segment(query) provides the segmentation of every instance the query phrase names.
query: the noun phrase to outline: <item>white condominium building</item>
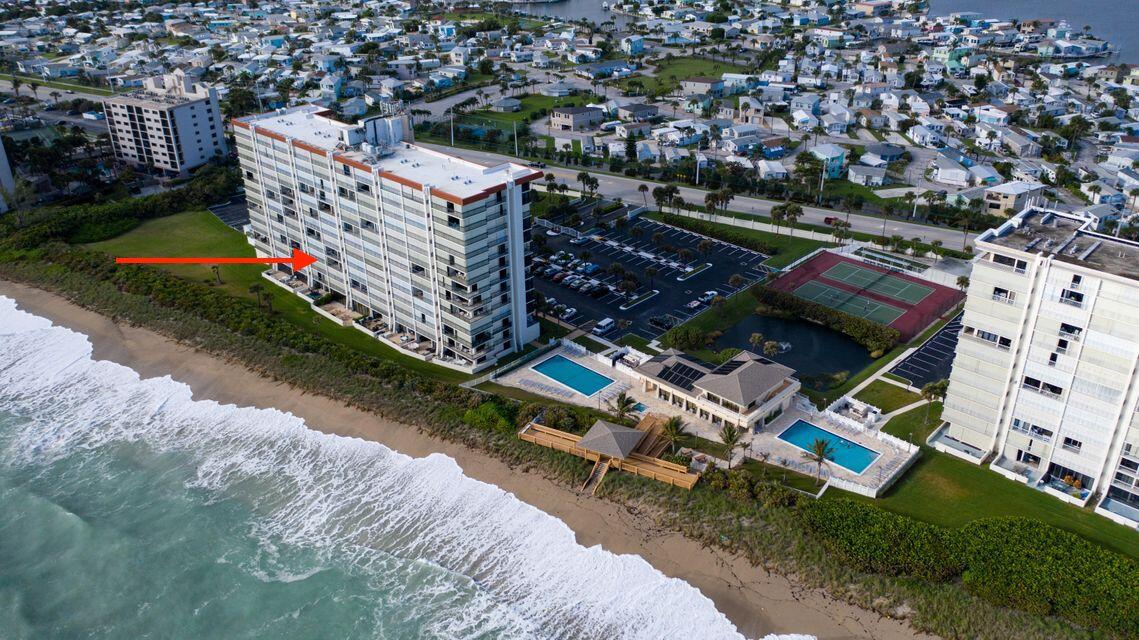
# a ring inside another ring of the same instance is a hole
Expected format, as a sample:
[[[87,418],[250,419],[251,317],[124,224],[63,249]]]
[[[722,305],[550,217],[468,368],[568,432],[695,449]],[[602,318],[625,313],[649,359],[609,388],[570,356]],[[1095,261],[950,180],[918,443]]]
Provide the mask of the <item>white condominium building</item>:
[[[334,120],[323,107],[308,105],[234,120],[235,137],[246,188],[250,218],[250,241],[260,256],[288,256],[295,247],[317,258],[319,262],[295,275],[316,290],[339,294],[347,308],[364,316],[365,321],[416,345],[415,352],[445,366],[471,372],[484,369],[538,337],[539,327],[533,315],[533,287],[526,268],[530,258],[530,183],[544,174],[518,164],[506,163],[488,167],[412,144],[406,117],[372,118],[351,125]]]
[[[103,99],[104,112],[116,158],[131,164],[157,168],[172,174],[180,174],[207,163],[210,159],[228,153],[216,89],[195,83],[179,69],[172,74],[147,79],[140,90]]]
[[[993,470],[1082,506],[1095,498],[1099,513],[1133,526],[1139,525],[1139,388],[1136,383],[1139,360],[1139,244],[1095,232],[1093,223],[1079,216],[1029,207],[999,227],[979,235],[960,337],[943,414],[948,424],[930,440],[938,449],[978,463],[989,461]]]

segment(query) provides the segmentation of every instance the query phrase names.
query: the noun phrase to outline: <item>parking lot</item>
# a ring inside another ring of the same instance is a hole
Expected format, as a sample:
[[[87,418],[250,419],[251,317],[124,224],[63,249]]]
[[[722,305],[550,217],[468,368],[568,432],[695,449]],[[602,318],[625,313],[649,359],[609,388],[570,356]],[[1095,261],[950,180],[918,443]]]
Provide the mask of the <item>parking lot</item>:
[[[889,372],[907,380],[912,386],[920,388],[926,384],[948,378],[950,373],[962,324],[962,314],[958,315]]]
[[[241,230],[243,226],[249,222],[249,217],[244,194],[233,198],[228,202],[210,206],[208,209],[223,222],[234,229]]]
[[[691,304],[710,290],[726,297],[764,276],[768,269],[762,265],[767,255],[711,239],[704,253],[699,249],[703,236],[646,219],[635,219],[623,228],[594,231],[581,241],[573,241],[566,235],[546,236],[546,245],[555,252],[567,252],[575,257],[596,265],[596,271],[588,278],[606,286],[606,290],[591,295],[569,288],[547,276],[535,275],[535,288],[547,298],[555,298],[558,304],[576,309],[576,314],[569,321],[580,326],[608,317],[626,325],[609,333],[607,337],[615,340],[629,331],[649,340],[707,308],[707,303]],[[640,287],[628,296],[615,289],[623,278],[610,271],[615,262],[637,278]],[[620,307],[656,289],[660,292],[624,310]],[[739,287],[733,287],[728,283],[736,273],[745,280]],[[683,281],[677,280],[691,269],[703,269]],[[648,268],[657,270],[650,279]]]

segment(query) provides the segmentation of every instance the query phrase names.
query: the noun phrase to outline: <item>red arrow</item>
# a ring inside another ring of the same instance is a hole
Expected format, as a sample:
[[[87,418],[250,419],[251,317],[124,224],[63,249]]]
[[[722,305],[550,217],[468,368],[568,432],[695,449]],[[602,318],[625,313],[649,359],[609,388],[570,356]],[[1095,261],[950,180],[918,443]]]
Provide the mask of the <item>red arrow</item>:
[[[297,272],[316,262],[316,258],[295,248],[291,257],[283,258],[231,257],[122,257],[116,258],[116,263],[123,264],[258,264],[291,263],[293,270]]]

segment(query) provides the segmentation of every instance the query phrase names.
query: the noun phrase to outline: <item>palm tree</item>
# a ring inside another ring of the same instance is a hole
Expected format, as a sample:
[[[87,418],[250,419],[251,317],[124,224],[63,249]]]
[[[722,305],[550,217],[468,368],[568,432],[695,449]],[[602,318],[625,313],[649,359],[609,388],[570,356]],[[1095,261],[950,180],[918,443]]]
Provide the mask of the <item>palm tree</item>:
[[[610,405],[617,416],[619,420],[623,420],[628,414],[632,412],[636,404],[636,400],[623,391],[614,398]]]
[[[662,427],[659,437],[669,444],[671,452],[676,453],[676,445],[687,434],[685,424],[680,416],[671,416]]]
[[[659,272],[657,268],[651,266],[646,268],[644,272],[649,281],[649,288],[652,289],[653,283],[653,279]]]
[[[826,439],[818,438],[813,441],[808,451],[801,452],[803,457],[816,464],[816,472],[817,484],[821,482],[821,472],[823,467],[828,465],[828,460],[833,458],[834,450],[832,445]]]
[[[761,349],[761,345],[763,345],[765,338],[762,333],[754,332],[749,338],[748,342],[752,346],[753,350],[757,352]]]
[[[968,288],[970,283],[970,279],[966,275],[962,275],[957,277],[956,282],[957,287],[963,291],[964,291]]]
[[[793,238],[794,230],[794,226],[797,221],[804,213],[803,209],[800,205],[793,203],[785,205],[783,216],[788,222],[789,226],[789,235]]]
[[[728,281],[728,285],[736,289],[740,288],[744,284],[745,280],[741,275],[737,273],[729,277]]]
[[[776,227],[776,235],[780,235],[780,227],[782,222],[785,218],[785,213],[787,204],[782,204],[780,205],[776,205],[771,209],[770,216],[772,222]]]
[[[32,93],[34,98],[38,100],[38,90],[40,85],[37,81],[33,81],[29,83],[29,87]]]
[[[740,430],[736,425],[730,424],[725,424],[721,429],[719,433],[720,442],[724,445],[727,457],[728,470],[731,469],[734,451],[741,446],[740,438],[742,434]]]
[[[220,269],[218,265],[211,265],[211,269],[218,285],[223,284],[220,276]]]
[[[17,76],[11,76],[11,83],[14,95],[18,98],[19,96],[21,86],[23,86],[23,81]]]
[[[931,408],[934,401],[944,399],[947,391],[948,382],[945,378],[937,381],[925,384],[921,389],[921,398],[927,402],[926,425],[929,421],[931,416]]]
[[[780,353],[780,344],[775,341],[768,341],[764,343],[763,348],[764,355],[768,357],[768,358],[772,358]]]
[[[265,290],[264,286],[259,282],[255,282],[250,285],[248,291],[256,295],[257,301],[257,305],[260,310],[262,303],[262,295]]]
[[[647,195],[649,191],[649,187],[643,183],[638,186],[638,191],[642,194],[644,201],[645,206],[647,207]]]
[[[707,239],[703,239],[698,242],[697,249],[702,255],[706,258],[708,254],[713,248],[713,244],[711,240]]]

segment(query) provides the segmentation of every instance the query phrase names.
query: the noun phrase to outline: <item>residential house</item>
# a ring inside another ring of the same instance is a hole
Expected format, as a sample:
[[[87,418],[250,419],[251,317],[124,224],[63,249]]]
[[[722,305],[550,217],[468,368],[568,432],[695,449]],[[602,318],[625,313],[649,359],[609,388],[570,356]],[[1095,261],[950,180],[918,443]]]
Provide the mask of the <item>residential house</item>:
[[[590,128],[600,123],[604,114],[603,110],[595,107],[556,107],[550,110],[550,124],[553,129],[565,131],[578,131]]]

